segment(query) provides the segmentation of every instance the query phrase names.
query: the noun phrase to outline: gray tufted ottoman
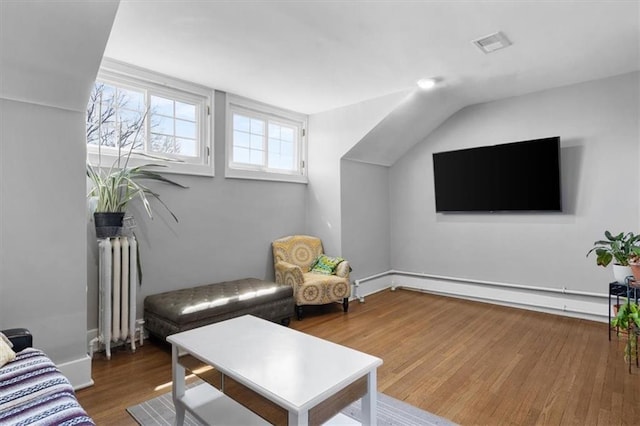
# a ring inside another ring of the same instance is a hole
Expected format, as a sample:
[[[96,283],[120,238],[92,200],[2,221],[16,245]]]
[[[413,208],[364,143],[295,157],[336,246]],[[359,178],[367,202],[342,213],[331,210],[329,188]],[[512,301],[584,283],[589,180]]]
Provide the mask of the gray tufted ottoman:
[[[144,301],[144,313],[145,327],[151,334],[164,340],[168,335],[247,314],[288,325],[295,306],[292,286],[285,284],[278,284],[253,278],[218,283],[183,289],[147,296]]]

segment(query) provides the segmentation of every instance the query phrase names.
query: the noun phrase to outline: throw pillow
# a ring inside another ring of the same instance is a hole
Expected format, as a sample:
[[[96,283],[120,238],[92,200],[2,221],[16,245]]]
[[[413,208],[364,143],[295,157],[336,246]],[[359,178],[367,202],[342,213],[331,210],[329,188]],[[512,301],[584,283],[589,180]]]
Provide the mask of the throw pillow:
[[[12,344],[4,334],[0,333],[0,367],[4,366],[7,363],[14,360],[16,356],[15,352],[10,348],[12,348]]]
[[[312,267],[311,272],[329,275],[335,274],[335,270],[338,265],[346,259],[339,257],[331,257],[321,254],[314,263]]]

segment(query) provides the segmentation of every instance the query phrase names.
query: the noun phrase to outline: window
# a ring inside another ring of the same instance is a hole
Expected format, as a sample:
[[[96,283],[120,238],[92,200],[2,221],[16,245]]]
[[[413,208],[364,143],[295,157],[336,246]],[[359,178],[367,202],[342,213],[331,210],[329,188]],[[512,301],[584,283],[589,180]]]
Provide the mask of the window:
[[[306,116],[273,107],[231,95],[227,95],[227,162],[226,177],[287,181],[306,183]]]
[[[111,166],[120,155],[126,155],[131,149],[133,153],[129,165],[156,163],[164,165],[167,172],[213,176],[212,142],[211,105],[211,90],[112,61],[105,60],[91,94],[87,108],[87,144],[89,161],[95,165]]]

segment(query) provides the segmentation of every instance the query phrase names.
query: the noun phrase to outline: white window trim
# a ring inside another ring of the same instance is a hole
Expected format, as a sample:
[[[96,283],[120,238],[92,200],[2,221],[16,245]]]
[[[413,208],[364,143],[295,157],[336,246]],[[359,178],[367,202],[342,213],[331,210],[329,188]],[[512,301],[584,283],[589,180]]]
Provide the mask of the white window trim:
[[[213,139],[214,129],[213,90],[208,88],[127,64],[104,57],[96,80],[108,82],[116,85],[136,87],[151,89],[155,93],[186,100],[204,102],[199,118],[203,124],[199,130],[199,137],[201,141],[200,154],[200,162],[187,162],[156,160],[143,156],[132,154],[129,162],[129,166],[137,166],[147,164],[160,164],[165,166],[157,170],[163,173],[171,173],[214,177],[214,149]],[[99,164],[104,167],[110,167],[117,159],[117,155],[102,151],[99,157],[98,147],[87,144],[87,157],[89,162],[95,166]]]
[[[226,142],[225,177],[232,178],[277,181],[308,184],[307,171],[307,138],[308,116],[255,101],[235,95],[227,93],[226,98],[226,114],[225,137]],[[257,115],[265,116],[275,120],[279,120],[285,123],[295,123],[302,131],[300,138],[299,149],[300,173],[286,173],[275,171],[265,171],[261,168],[257,169],[248,165],[242,165],[232,164],[233,144],[233,114],[235,110],[253,112]]]

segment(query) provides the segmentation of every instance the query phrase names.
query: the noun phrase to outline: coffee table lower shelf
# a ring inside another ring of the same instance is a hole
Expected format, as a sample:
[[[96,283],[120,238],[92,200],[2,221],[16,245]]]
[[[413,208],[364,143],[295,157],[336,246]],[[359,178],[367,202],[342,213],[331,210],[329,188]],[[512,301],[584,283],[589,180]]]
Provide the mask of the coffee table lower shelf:
[[[184,396],[178,399],[177,403],[181,404],[201,422],[204,424],[211,424],[211,419],[215,419],[215,424],[228,425],[244,425],[248,426],[259,425],[271,425],[269,423],[256,414],[249,410],[214,387],[206,383],[202,383],[186,390]]]
[[[184,406],[188,412],[192,413],[198,420],[204,424],[210,424],[211,419],[216,419],[214,424],[246,426],[271,425],[271,424],[259,416],[243,406],[214,387],[206,383],[202,383],[186,390],[185,395],[177,401]],[[338,426],[361,425],[361,423],[341,413],[339,413],[324,424],[324,426]]]

